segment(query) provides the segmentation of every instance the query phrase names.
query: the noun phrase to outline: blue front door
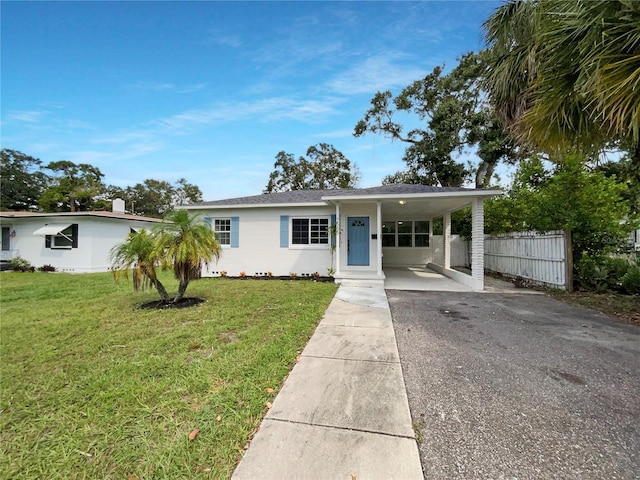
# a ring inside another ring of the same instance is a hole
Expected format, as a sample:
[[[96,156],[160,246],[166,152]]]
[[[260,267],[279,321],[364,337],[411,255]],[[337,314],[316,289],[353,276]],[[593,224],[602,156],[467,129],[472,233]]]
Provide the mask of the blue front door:
[[[347,264],[354,266],[369,266],[369,217],[348,217],[348,232],[347,230],[348,247]]]

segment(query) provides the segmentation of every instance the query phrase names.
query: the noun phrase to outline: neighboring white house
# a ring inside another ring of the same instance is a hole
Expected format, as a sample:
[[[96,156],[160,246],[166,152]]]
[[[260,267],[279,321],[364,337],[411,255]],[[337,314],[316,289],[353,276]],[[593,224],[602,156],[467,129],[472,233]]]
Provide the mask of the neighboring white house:
[[[483,289],[483,231],[484,225],[483,200],[502,193],[498,191],[416,185],[389,185],[364,189],[300,190],[205,202],[182,207],[201,214],[209,221],[223,248],[220,260],[203,271],[204,276],[215,276],[224,271],[232,277],[244,272],[247,276],[272,274],[276,276],[295,274],[299,276],[318,274],[325,276],[331,271],[336,280],[384,281],[384,266],[429,266],[478,290]],[[472,277],[451,269],[451,212],[471,205],[473,218],[472,259]],[[432,235],[432,219],[444,217],[444,245],[440,265],[433,264],[435,258]]]
[[[2,232],[2,247],[0,260],[5,263],[18,256],[27,260],[36,268],[45,265],[53,265],[58,271],[79,273],[108,271],[110,267],[109,256],[112,247],[124,241],[130,232],[152,227],[159,219],[107,211],[68,213],[0,212],[0,225]]]

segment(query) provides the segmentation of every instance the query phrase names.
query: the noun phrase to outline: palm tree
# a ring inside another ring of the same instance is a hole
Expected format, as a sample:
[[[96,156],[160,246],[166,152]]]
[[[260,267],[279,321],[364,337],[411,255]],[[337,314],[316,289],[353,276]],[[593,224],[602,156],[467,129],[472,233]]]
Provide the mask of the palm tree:
[[[153,286],[158,292],[163,302],[169,302],[170,298],[165,288],[158,278],[156,268],[159,263],[159,259],[156,244],[155,236],[147,230],[143,229],[138,232],[134,232],[130,233],[125,242],[112,248],[110,253],[111,267],[116,281],[122,276],[127,276],[129,269],[132,269],[133,275],[133,286],[135,291],[141,290]]]
[[[576,148],[586,151],[598,150],[608,143],[620,141],[630,145],[635,164],[640,164],[640,3],[632,0],[591,1],[579,0],[517,0],[501,5],[485,23],[486,37],[491,54],[487,85],[492,99],[506,125],[522,139],[547,152]]]
[[[174,304],[182,299],[191,280],[200,278],[202,267],[207,265],[213,260],[218,260],[221,252],[221,248],[210,226],[197,215],[192,216],[185,210],[175,210],[166,215],[162,224],[155,230],[156,236],[154,250],[160,260],[161,269],[172,269],[175,277],[179,282],[178,292],[173,300]]]

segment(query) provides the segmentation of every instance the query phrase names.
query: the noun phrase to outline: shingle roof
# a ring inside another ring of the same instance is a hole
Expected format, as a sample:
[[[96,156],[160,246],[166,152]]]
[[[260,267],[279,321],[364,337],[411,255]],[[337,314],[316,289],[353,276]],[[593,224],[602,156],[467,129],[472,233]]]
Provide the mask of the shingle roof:
[[[323,197],[336,196],[347,196],[382,195],[432,193],[470,192],[476,190],[459,187],[441,187],[421,185],[394,184],[368,188],[358,189],[301,190],[263,194],[258,195],[210,201],[189,205],[189,208],[209,206],[261,205],[271,205],[305,203],[315,203],[324,204]]]

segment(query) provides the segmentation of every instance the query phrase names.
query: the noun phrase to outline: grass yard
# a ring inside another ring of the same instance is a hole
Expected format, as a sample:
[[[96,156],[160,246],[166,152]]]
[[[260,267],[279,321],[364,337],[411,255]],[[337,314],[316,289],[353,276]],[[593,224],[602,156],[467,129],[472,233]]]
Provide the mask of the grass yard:
[[[82,479],[229,478],[246,444],[265,413],[267,403],[273,399],[337,289],[334,284],[305,281],[278,281],[203,279],[191,283],[186,296],[205,298],[206,302],[192,308],[165,310],[140,310],[136,306],[157,298],[155,291],[133,294],[130,280],[115,285],[110,274],[0,273],[0,375],[0,479]],[[178,288],[169,276],[162,276],[170,292]],[[188,439],[194,429],[200,430],[195,439]]]

